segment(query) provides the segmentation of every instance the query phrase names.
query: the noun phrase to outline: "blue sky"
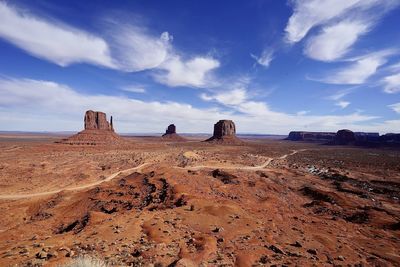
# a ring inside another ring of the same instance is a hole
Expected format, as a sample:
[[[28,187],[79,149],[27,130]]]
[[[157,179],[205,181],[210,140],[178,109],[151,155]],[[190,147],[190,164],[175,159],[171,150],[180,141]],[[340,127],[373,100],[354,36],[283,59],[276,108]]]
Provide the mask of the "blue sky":
[[[51,131],[82,130],[84,110],[101,110],[114,117],[115,128],[120,132],[163,132],[168,124],[175,123],[179,132],[211,132],[215,122],[220,119],[233,119],[239,133],[262,133],[285,134],[292,130],[333,131],[344,128],[360,131],[400,132],[400,0],[337,0],[245,1],[71,1],[4,1],[0,1],[0,130]]]

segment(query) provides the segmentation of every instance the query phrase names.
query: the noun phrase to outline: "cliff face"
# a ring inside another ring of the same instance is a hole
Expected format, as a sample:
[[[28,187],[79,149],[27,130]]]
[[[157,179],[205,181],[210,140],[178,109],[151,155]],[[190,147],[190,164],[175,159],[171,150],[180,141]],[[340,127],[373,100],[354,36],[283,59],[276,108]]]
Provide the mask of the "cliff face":
[[[221,138],[225,136],[235,136],[236,134],[236,128],[234,122],[231,120],[219,120],[214,126],[213,138]]]
[[[335,137],[336,133],[330,132],[313,132],[297,131],[293,131],[291,132],[290,132],[288,137],[287,140],[296,141],[332,141]]]
[[[113,127],[112,116],[111,118],[111,122],[109,123],[106,118],[106,114],[103,112],[89,110],[85,112],[84,121],[84,129],[87,130],[107,130],[114,131]]]
[[[240,139],[236,137],[236,127],[233,121],[231,120],[221,120],[214,124],[214,128],[213,135],[212,137],[206,140],[206,141],[210,142],[227,143],[233,143],[231,144],[239,143],[243,143]]]
[[[335,142],[335,144],[341,145],[354,144],[356,140],[356,138],[354,132],[351,131],[346,129],[342,129],[344,130],[339,130],[336,134],[334,142]]]

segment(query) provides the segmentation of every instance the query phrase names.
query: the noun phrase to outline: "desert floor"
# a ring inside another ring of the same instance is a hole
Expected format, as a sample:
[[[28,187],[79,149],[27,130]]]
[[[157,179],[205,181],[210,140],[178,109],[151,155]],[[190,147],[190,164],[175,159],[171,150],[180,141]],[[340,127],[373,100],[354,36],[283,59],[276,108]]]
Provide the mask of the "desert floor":
[[[400,150],[340,147],[276,140],[248,140],[242,145],[215,145],[194,140],[187,142],[164,142],[157,138],[129,138],[129,144],[122,146],[74,146],[54,143],[60,136],[0,135],[0,245],[0,266],[59,266],[81,255],[91,255],[117,266],[298,266],[324,266],[328,265],[357,266],[400,266]]]

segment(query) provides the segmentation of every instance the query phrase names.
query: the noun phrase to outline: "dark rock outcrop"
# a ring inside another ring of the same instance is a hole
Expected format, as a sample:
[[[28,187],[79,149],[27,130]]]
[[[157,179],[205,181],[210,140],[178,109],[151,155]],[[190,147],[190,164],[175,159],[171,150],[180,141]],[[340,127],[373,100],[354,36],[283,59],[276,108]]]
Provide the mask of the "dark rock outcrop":
[[[228,143],[234,144],[237,143],[242,143],[243,141],[236,137],[236,127],[233,121],[231,120],[221,120],[214,124],[214,129],[213,136],[205,141],[209,142]]]
[[[349,130],[343,129],[345,130],[340,130],[336,133],[328,132],[317,132],[295,131],[291,131],[288,136],[285,140],[297,141],[316,142],[322,142],[329,145],[353,145],[367,147],[400,147],[400,134],[389,133],[381,136],[378,132],[353,132]]]
[[[90,145],[113,144],[117,144],[125,142],[119,135],[114,132],[113,121],[112,117],[110,118],[110,122],[107,121],[106,114],[103,112],[89,110],[85,112],[84,121],[84,130],[66,139],[61,140],[60,143],[75,145]]]
[[[297,141],[332,141],[335,137],[336,133],[332,132],[316,132],[296,131],[291,131],[286,139],[286,140]]]
[[[335,144],[338,145],[342,145],[355,144],[356,139],[355,135],[353,131],[346,129],[342,129],[344,130],[339,130],[336,134],[334,141]]]
[[[175,134],[176,132],[176,126],[173,124],[171,124],[167,127],[166,132],[164,135],[171,134]]]
[[[387,133],[387,134],[380,136],[380,141],[386,143],[395,143],[400,144],[400,134],[391,133]]]
[[[176,126],[174,124],[170,124],[167,128],[165,134],[162,135],[162,137],[164,140],[171,141],[185,141],[186,139],[176,133]]]

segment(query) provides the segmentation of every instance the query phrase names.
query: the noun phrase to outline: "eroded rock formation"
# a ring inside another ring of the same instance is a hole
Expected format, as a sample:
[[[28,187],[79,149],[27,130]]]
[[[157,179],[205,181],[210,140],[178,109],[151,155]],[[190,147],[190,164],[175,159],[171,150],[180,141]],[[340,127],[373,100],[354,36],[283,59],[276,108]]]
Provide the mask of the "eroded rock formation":
[[[242,141],[238,138],[236,136],[236,127],[233,121],[231,120],[221,120],[214,124],[214,128],[213,135],[212,137],[205,141],[212,142],[235,143],[241,143]]]
[[[168,134],[175,134],[176,132],[176,126],[173,124],[171,124],[167,127],[165,135]]]
[[[163,134],[162,138],[169,141],[185,141],[186,139],[176,133],[176,126],[174,124],[170,124],[167,128],[165,134]]]
[[[87,130],[109,130],[114,131],[113,128],[112,115],[111,118],[110,123],[108,122],[106,118],[106,114],[103,112],[89,110],[85,112],[84,121],[84,129]]]
[[[125,142],[119,135],[114,132],[113,119],[111,115],[110,122],[107,121],[106,113],[98,111],[89,110],[85,112],[84,121],[84,130],[66,139],[63,139],[60,143],[72,144],[77,145],[90,145],[111,144],[115,144]]]

